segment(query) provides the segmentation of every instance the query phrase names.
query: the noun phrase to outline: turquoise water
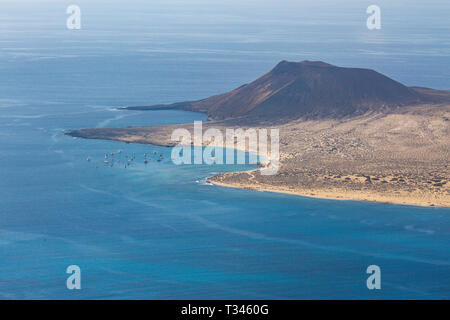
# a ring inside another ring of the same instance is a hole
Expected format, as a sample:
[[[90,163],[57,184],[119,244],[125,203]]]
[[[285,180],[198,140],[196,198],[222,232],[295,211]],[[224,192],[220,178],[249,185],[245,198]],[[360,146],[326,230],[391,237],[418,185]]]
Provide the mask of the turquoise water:
[[[80,1],[83,12],[83,29],[76,32],[65,30],[65,4],[46,3],[30,5],[6,2],[0,11],[0,286],[0,298],[77,299],[261,298],[267,299],[338,298],[388,298],[411,299],[450,298],[450,210],[346,201],[323,200],[212,186],[205,183],[205,178],[219,172],[243,170],[246,166],[176,166],[170,163],[170,148],[105,141],[74,139],[63,134],[63,130],[87,127],[117,127],[188,122],[205,119],[203,114],[175,111],[140,112],[116,110],[117,106],[151,104],[197,99],[234,88],[261,75],[280,60],[322,60],[332,63],[373,68],[407,84],[449,89],[449,20],[435,18],[449,8],[447,3],[437,1],[425,7],[413,1],[407,15],[400,4],[381,3],[384,17],[382,31],[374,35],[365,29],[365,7],[355,2],[344,7],[287,3],[281,6],[272,1],[257,7],[253,1],[241,5],[170,2],[125,7],[118,2],[110,2],[109,6]],[[382,274],[382,290],[370,291],[366,288],[366,267],[373,264],[380,265]],[[82,290],[66,290],[66,268],[74,263],[82,269]],[[104,154],[123,149],[121,163],[112,167],[103,165]],[[125,157],[136,153],[136,160],[129,168],[122,166]],[[154,151],[165,154],[162,162],[155,161]],[[153,157],[147,165],[142,162],[145,151]]]

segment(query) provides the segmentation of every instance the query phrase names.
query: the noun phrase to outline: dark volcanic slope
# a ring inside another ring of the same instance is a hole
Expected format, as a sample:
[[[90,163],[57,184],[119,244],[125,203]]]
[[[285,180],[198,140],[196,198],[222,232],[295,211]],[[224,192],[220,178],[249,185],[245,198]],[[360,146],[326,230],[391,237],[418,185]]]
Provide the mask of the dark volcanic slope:
[[[207,112],[209,119],[225,119],[243,117],[247,119],[262,120],[309,118],[336,118],[357,115],[370,111],[386,111],[396,107],[428,102],[432,102],[433,98],[425,92],[412,88],[407,87],[375,71],[367,69],[338,67],[322,62],[305,61],[296,63],[283,61],[268,73],[249,84],[240,87],[230,92],[198,101],[148,107],[134,107],[128,109],[178,109]]]

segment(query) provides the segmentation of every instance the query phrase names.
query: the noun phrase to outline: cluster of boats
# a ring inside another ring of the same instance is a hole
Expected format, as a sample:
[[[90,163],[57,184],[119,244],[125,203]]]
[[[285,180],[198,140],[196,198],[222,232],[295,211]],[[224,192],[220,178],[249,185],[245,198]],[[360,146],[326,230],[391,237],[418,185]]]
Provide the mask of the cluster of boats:
[[[128,167],[134,163],[136,159],[136,153],[133,152],[130,156],[126,154],[122,157],[123,151],[118,149],[117,153],[113,152],[109,153],[105,153],[103,162],[105,166],[109,166],[113,167],[115,163],[117,165],[124,164],[124,168]],[[164,158],[163,154],[158,154],[155,150],[153,153],[154,158],[157,162],[161,162]],[[145,165],[152,160],[150,154],[144,152],[143,157],[143,161]],[[91,157],[87,157],[86,161],[90,162],[92,160]],[[96,166],[98,169],[98,164]]]

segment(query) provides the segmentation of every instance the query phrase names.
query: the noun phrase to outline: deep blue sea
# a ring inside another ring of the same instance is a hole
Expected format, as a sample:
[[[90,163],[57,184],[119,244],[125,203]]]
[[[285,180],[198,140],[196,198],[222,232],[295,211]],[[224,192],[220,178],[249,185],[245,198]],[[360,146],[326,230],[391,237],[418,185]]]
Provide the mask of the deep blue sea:
[[[231,90],[262,75],[280,61],[320,60],[337,65],[372,68],[408,85],[450,89],[450,29],[448,1],[377,1],[382,11],[382,29],[371,31],[366,28],[366,8],[373,2],[351,1],[338,5],[325,1],[308,4],[298,1],[103,1],[78,0],[82,15],[82,30],[66,30],[66,8],[74,1],[0,1],[0,299],[211,299],[421,299],[450,298],[450,209],[317,199],[212,186],[205,183],[205,178],[219,172],[247,169],[247,166],[175,166],[170,160],[170,148],[107,141],[75,139],[64,135],[64,130],[91,127],[118,127],[190,122],[205,119],[203,114],[175,111],[122,111],[115,108],[127,105],[147,105],[198,99]],[[66,268],[70,265],[81,266],[82,290],[68,290]],[[381,267],[381,290],[368,290],[366,269],[370,264]],[[103,163],[104,154],[113,152],[123,160],[112,167]],[[137,159],[126,169],[123,164],[134,153]],[[161,162],[155,161],[154,152],[165,154]],[[143,163],[144,152],[153,157],[147,165]]]

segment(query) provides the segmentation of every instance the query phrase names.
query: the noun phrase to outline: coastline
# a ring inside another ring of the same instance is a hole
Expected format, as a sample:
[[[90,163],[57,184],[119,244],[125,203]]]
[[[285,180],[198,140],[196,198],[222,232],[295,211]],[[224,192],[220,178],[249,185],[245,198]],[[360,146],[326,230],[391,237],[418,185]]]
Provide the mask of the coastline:
[[[276,187],[267,185],[230,182],[226,183],[216,180],[220,175],[216,175],[207,178],[205,181],[216,186],[229,188],[250,190],[255,191],[276,193],[310,198],[349,201],[353,201],[370,202],[383,204],[402,205],[409,206],[445,208],[450,208],[449,204],[436,201],[433,204],[426,200],[419,200],[413,196],[404,195],[401,197],[396,197],[383,195],[372,192],[362,192],[358,193],[354,191],[309,189],[301,189],[293,190],[289,188]],[[243,172],[250,172],[255,170],[253,170]],[[230,175],[234,173],[226,173]]]
[[[242,173],[248,173],[257,171],[260,169],[253,169],[251,170],[224,173],[212,176],[206,178],[206,182],[210,183],[217,186],[231,188],[285,194],[311,198],[350,201],[359,201],[412,206],[450,208],[450,204],[441,202],[440,200],[432,201],[428,198],[422,200],[410,194],[405,193],[401,196],[385,195],[374,192],[365,192],[354,190],[306,188],[296,189],[287,187],[273,186],[265,184],[248,182],[244,183],[227,181],[229,182],[218,181],[220,177],[229,176],[230,178],[233,174]],[[127,139],[123,138],[101,138],[101,140],[110,140],[128,143],[149,144],[164,147],[171,147],[175,144],[161,141],[150,142],[139,139]],[[234,149],[239,150],[236,146]]]
[[[389,114],[373,114],[342,120],[321,120],[297,121],[276,126],[280,132],[280,168],[276,175],[264,177],[254,170],[226,173],[207,178],[208,182],[219,186],[280,193],[314,198],[385,203],[426,207],[443,207],[450,208],[450,168],[448,164],[450,145],[450,127],[447,119],[450,118],[450,105],[412,107],[409,111]],[[192,132],[193,124],[181,124],[144,127],[110,128],[96,128],[66,131],[65,134],[78,138],[112,140],[128,143],[148,144],[171,147],[177,143],[170,139],[174,129],[182,128]],[[221,130],[237,127],[236,123],[212,121],[203,122],[203,131],[213,127]],[[272,127],[267,124],[262,128]],[[248,126],[244,128],[259,128]]]

